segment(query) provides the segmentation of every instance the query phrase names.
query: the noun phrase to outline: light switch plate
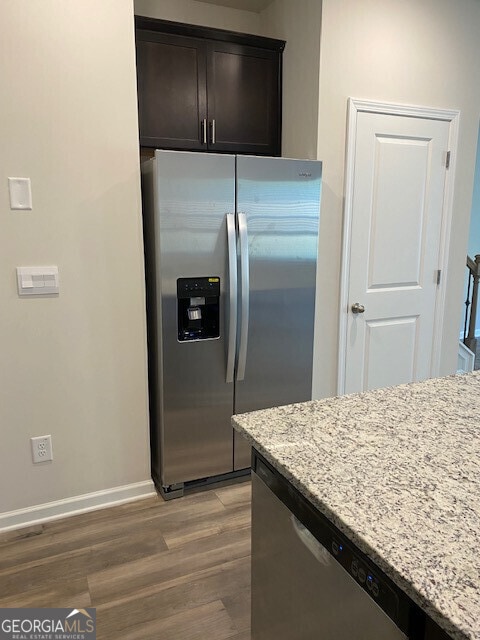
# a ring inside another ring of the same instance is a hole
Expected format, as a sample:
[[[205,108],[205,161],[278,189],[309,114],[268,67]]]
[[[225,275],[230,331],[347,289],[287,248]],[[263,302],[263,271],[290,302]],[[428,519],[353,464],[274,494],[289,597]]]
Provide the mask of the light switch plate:
[[[10,177],[8,178],[10,199],[10,208],[13,210],[32,210],[32,202],[31,183],[30,178]]]
[[[18,293],[20,296],[43,295],[59,294],[59,275],[57,266],[36,266],[34,267],[17,267],[17,277]]]

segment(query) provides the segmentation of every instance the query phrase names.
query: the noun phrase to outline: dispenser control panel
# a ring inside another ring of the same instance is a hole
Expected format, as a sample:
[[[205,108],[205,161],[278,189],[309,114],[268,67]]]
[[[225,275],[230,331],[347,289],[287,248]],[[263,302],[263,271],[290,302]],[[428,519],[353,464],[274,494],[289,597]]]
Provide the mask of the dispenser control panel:
[[[220,278],[216,276],[207,277],[181,278],[177,279],[177,306],[178,340],[182,342],[220,338]]]

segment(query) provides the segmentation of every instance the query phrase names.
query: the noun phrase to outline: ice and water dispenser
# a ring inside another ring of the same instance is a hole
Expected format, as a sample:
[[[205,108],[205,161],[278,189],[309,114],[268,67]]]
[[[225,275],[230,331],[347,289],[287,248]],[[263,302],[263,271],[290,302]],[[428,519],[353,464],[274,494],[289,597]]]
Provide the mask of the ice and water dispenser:
[[[178,340],[182,342],[187,341],[211,339],[219,337],[220,281],[220,277],[214,277],[184,278],[177,279],[177,307],[178,329]]]

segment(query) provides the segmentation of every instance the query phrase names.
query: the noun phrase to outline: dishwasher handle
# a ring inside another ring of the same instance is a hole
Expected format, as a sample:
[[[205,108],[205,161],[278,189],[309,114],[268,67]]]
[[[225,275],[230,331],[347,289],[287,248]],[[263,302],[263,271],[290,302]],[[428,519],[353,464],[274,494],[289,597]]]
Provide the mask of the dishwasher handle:
[[[318,561],[325,566],[329,566],[332,561],[331,555],[327,550],[304,525],[292,514],[290,518],[295,533],[300,541],[316,559]]]

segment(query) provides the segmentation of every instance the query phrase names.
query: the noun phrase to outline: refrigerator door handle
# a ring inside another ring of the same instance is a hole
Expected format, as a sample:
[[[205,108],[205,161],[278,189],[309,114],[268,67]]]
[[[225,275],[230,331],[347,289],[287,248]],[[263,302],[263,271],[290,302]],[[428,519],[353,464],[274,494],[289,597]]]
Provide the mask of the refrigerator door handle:
[[[248,242],[247,219],[246,213],[238,213],[239,246],[240,252],[241,284],[241,315],[240,336],[237,367],[237,374],[236,378],[239,382],[244,379],[245,375],[248,336],[249,316],[249,263]]]
[[[232,383],[234,379],[235,355],[237,324],[237,253],[236,242],[235,213],[226,213],[227,233],[228,259],[229,275],[229,302],[227,356],[226,379],[226,383]]]

